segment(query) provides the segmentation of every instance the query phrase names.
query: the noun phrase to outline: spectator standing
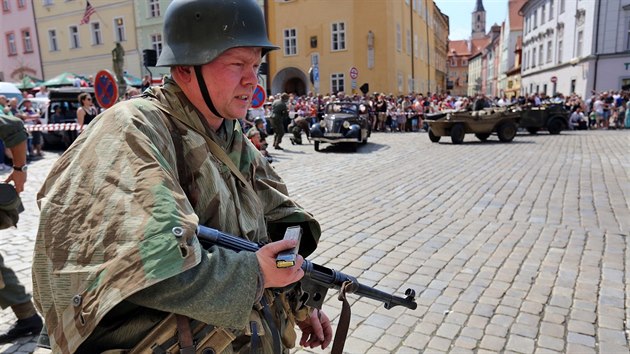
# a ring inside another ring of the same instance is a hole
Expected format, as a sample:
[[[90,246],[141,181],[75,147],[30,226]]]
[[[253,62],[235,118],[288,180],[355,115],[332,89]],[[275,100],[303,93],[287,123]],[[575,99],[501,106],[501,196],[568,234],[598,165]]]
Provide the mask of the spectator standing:
[[[89,125],[94,118],[99,114],[95,106],[93,105],[92,98],[89,93],[84,92],[79,95],[78,99],[80,106],[77,111],[77,121],[80,128],[79,132],[83,130],[84,125]]]

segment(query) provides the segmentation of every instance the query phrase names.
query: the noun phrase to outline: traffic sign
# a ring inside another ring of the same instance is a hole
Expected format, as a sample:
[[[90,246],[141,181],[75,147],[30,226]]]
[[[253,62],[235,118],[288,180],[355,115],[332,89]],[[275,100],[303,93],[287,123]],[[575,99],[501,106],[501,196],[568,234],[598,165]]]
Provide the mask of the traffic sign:
[[[352,67],[350,70],[350,75],[351,79],[357,79],[359,73],[357,68],[356,67]]]
[[[552,76],[550,80],[552,83],[556,83],[557,82],[557,78],[556,76]]]
[[[267,98],[264,88],[261,85],[257,85],[254,91],[251,103],[251,108],[260,108],[265,102]]]
[[[118,90],[118,86],[116,81],[113,75],[107,70],[100,70],[96,75],[94,81],[94,87],[95,97],[100,107],[107,109],[114,105],[117,101],[119,97]]]

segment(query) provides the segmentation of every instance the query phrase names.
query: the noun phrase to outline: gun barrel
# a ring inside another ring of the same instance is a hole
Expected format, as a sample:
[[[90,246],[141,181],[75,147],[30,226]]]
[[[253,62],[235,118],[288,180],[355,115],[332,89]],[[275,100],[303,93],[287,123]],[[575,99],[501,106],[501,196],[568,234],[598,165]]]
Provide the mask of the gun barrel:
[[[356,278],[336,270],[325,267],[305,260],[302,266],[306,277],[318,285],[329,289],[333,288],[339,290],[346,281],[350,281],[352,284],[348,290],[348,292],[373,299],[384,303],[385,309],[390,309],[395,306],[402,306],[413,310],[417,308],[417,304],[415,301],[415,291],[411,289],[407,289],[405,298],[396,296],[359,283]],[[227,234],[214,229],[199,225],[197,229],[197,235],[200,242],[205,249],[215,245],[233,250],[237,252],[244,251],[255,252],[259,250],[260,246],[256,243]]]

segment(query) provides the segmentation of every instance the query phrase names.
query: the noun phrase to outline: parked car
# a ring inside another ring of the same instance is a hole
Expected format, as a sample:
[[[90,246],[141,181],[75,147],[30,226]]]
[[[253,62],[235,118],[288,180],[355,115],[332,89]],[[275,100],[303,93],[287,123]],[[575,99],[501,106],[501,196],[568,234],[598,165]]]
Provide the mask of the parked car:
[[[570,112],[561,104],[552,104],[538,107],[524,106],[521,111],[521,118],[519,123],[519,127],[527,130],[531,134],[535,134],[540,130],[546,130],[551,134],[558,134],[563,130],[567,130],[569,127],[569,120]]]
[[[356,102],[333,102],[326,105],[323,118],[320,122],[313,124],[310,130],[311,139],[313,142],[315,151],[320,151],[320,143],[341,144],[350,144],[353,151],[356,151],[358,144],[365,144],[371,134],[367,107],[364,103]]]
[[[77,123],[77,110],[80,106],[78,99],[79,93],[88,92],[92,97],[92,101],[97,105],[94,95],[94,89],[90,87],[66,87],[68,88],[49,89],[49,102],[45,110],[43,110],[41,120],[42,124],[66,123]],[[44,144],[46,148],[58,147],[67,148],[76,138],[79,133],[75,130],[61,130],[59,131],[49,130],[43,132]],[[61,107],[61,117],[54,117],[56,107]]]
[[[498,137],[501,142],[511,142],[515,137],[520,116],[520,112],[504,108],[498,108],[488,108],[478,111],[460,111],[444,112],[433,115],[427,115],[426,120],[429,126],[428,133],[429,137],[432,142],[439,142],[442,136],[450,136],[453,144],[460,144],[464,141],[465,134],[472,133],[481,141],[486,141],[492,134],[496,132]]]

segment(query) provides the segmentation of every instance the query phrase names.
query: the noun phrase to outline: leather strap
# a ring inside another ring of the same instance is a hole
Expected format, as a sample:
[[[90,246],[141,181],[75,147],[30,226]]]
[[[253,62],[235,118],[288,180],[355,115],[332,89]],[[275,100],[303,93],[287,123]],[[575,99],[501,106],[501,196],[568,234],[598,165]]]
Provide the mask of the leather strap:
[[[339,292],[338,298],[342,303],[342,308],[339,321],[335,335],[333,345],[331,352],[333,354],[342,354],[345,343],[347,336],[349,327],[351,315],[351,311],[350,306],[347,300],[346,295],[347,288],[353,283],[349,281],[343,283]]]
[[[177,325],[177,329],[180,349],[180,354],[195,354],[195,347],[193,342],[193,338],[189,320],[187,316],[176,314]]]
[[[260,302],[263,308],[263,315],[270,329],[273,341],[273,349],[275,354],[282,354],[281,340],[280,337],[279,332],[276,327],[275,322],[273,318],[268,304],[265,296],[263,296]]]

